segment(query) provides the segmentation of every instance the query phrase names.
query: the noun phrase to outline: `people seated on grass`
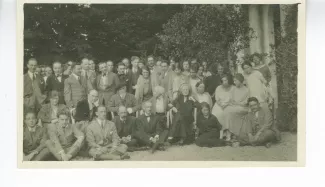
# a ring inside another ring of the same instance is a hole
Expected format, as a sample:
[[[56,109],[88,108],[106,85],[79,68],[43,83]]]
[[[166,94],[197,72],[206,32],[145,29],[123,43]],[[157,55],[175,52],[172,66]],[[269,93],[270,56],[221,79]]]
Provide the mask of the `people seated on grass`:
[[[88,94],[88,95],[87,99],[82,100],[78,102],[75,113],[74,118],[76,122],[76,127],[84,133],[86,132],[86,129],[90,122],[91,122],[95,115],[94,113],[95,109],[99,106],[98,102],[99,102],[98,96],[98,92],[95,90],[90,90]]]
[[[70,115],[67,111],[62,111],[58,113],[58,122],[49,124],[48,126],[48,130],[49,140],[46,141],[46,145],[47,147],[56,159],[60,161],[66,161],[70,160],[76,156],[83,145],[84,143],[84,133],[70,123]]]
[[[23,160],[26,161],[41,161],[47,159],[50,154],[49,150],[46,147],[45,142],[47,138],[47,133],[45,128],[37,125],[37,121],[35,113],[32,111],[27,111],[25,115],[23,130]]]
[[[50,103],[43,105],[41,109],[38,114],[38,119],[40,119],[43,126],[46,127],[50,123],[54,123],[58,120],[57,115],[60,111],[69,111],[69,109],[63,104],[59,104],[59,93],[56,91],[51,91],[49,95],[50,101]]]
[[[126,144],[128,147],[128,151],[131,152],[137,150],[141,150],[139,149],[138,148],[138,144],[137,140],[134,135],[135,135],[136,126],[137,124],[137,120],[135,117],[131,116],[128,115],[127,107],[123,106],[125,105],[120,105],[118,108],[118,116],[115,117],[113,121],[116,127],[118,136],[120,137],[120,141],[122,144]]]
[[[157,149],[160,150],[165,150],[165,146],[164,142],[166,141],[168,135],[168,131],[165,127],[164,123],[159,116],[153,113],[152,112],[152,104],[150,101],[146,101],[143,105],[143,109],[144,113],[138,117],[138,122],[137,127],[135,133],[135,138],[137,139],[140,146],[146,146],[150,148],[151,148],[151,152],[154,153]]]
[[[141,108],[141,105],[139,105],[134,95],[126,92],[127,90],[127,85],[124,83],[120,83],[117,87],[117,93],[111,97],[110,101],[107,103],[107,107],[108,111],[113,112],[115,117],[115,115],[118,111],[119,106],[122,105],[126,107],[127,107],[127,113],[133,116],[136,116],[136,112]]]
[[[173,112],[173,117],[172,124],[170,128],[168,140],[169,143],[173,143],[178,142],[176,143],[182,145],[185,144],[189,144],[194,142],[195,132],[194,134],[194,129],[196,122],[196,115],[194,111],[196,105],[196,101],[195,100],[191,95],[190,90],[190,86],[187,84],[183,84],[181,87],[181,94],[170,104],[169,105],[170,109],[171,107]]]
[[[195,142],[196,145],[202,147],[217,147],[224,146],[226,142],[222,139],[220,139],[220,130],[222,130],[222,126],[221,125],[215,116],[211,114],[211,109],[209,104],[205,102],[203,102],[199,105],[201,105],[201,109],[198,113],[197,122],[198,137]]]
[[[226,140],[229,141],[231,140],[231,134],[228,130],[228,128],[229,128],[225,122],[225,110],[230,104],[231,99],[232,91],[235,88],[232,84],[232,79],[231,75],[227,74],[226,74],[222,76],[221,81],[222,79],[222,84],[216,88],[215,94],[215,98],[216,102],[213,107],[212,110],[212,114],[217,117],[218,120],[223,127],[223,131],[221,131],[220,139],[221,138],[223,138],[224,133],[226,136]]]
[[[131,157],[127,153],[127,145],[121,143],[120,138],[117,133],[115,125],[113,122],[107,120],[107,111],[105,106],[101,105],[95,109],[96,118],[92,121],[88,127],[87,126],[86,138],[89,148],[89,155],[95,160],[119,160],[128,159]]]
[[[244,117],[247,115],[248,111],[247,102],[248,97],[249,99],[249,92],[248,88],[244,85],[243,86],[244,78],[242,74],[236,74],[234,77],[234,82],[235,86],[232,90],[230,104],[226,107],[224,111],[225,115],[225,126],[228,127],[229,132],[233,135],[234,138],[238,136],[243,122]]]
[[[248,105],[250,110],[246,118],[240,131],[238,138],[240,145],[265,146],[270,148],[272,141],[273,143],[276,139],[276,134],[272,126],[274,126],[273,121],[272,114],[271,116],[270,110],[263,108],[256,97],[250,97],[248,100]]]

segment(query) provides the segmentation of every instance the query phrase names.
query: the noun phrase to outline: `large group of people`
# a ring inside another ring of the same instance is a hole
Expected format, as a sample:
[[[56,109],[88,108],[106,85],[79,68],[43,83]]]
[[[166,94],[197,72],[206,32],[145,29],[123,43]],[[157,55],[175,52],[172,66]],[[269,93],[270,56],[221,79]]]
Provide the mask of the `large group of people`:
[[[79,155],[89,157],[95,160],[121,160],[130,158],[128,152],[148,150],[152,152],[166,150],[169,146],[191,144],[195,144],[200,147],[243,146],[268,146],[280,139],[279,132],[273,122],[273,115],[270,109],[272,98],[269,88],[270,74],[267,66],[262,66],[261,59],[255,57],[253,62],[246,62],[242,64],[243,74],[238,73],[234,74],[229,73],[222,63],[216,63],[210,72],[206,61],[200,63],[197,59],[185,60],[181,62],[158,60],[152,55],[143,60],[136,56],[132,56],[130,60],[126,57],[116,64],[110,61],[95,63],[93,59],[84,58],[78,63],[70,61],[64,64],[58,61],[53,62],[51,67],[39,66],[35,58],[29,59],[27,63],[28,72],[24,76],[24,111],[23,152],[25,161],[51,160],[68,161]]]

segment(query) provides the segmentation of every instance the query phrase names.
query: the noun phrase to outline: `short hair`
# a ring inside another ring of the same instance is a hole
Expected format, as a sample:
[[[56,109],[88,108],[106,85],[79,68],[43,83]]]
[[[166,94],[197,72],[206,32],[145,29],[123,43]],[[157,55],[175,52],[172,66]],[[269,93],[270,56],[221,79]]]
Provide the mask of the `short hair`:
[[[36,112],[33,110],[27,110],[26,112],[25,110],[24,119],[26,118],[28,114],[33,114],[36,118]]]
[[[247,101],[247,105],[249,105],[249,103],[255,101],[253,102],[259,103],[258,99],[255,97],[249,97]]]
[[[241,65],[241,66],[243,70],[245,65],[252,67],[252,64],[248,62],[243,62]]]
[[[70,115],[70,112],[67,110],[60,110],[62,111],[58,111],[57,116],[58,119],[61,115],[64,115],[68,117],[69,119]]]
[[[128,60],[129,62],[129,59],[127,58],[123,58],[122,61],[124,60]]]
[[[103,64],[107,65],[107,62],[99,62],[98,67]]]
[[[127,66],[123,63],[122,62],[118,63],[117,67],[122,66]]]
[[[189,66],[190,64],[188,60],[183,60],[181,64],[181,68],[183,72],[184,68],[184,63],[187,62]]]
[[[119,105],[118,109],[118,113],[122,107],[123,108],[127,109],[127,107],[123,105]]]
[[[201,105],[201,110],[204,108],[208,108],[209,112],[211,112],[211,110],[210,106],[207,102],[203,102],[199,104]]]
[[[116,90],[117,91],[118,91],[122,88],[125,87],[127,87],[127,86],[125,82],[121,82],[121,83],[117,85]]]
[[[95,89],[90,89],[88,92],[89,95],[92,91],[96,91],[97,93],[99,92]]]
[[[231,74],[225,74],[220,77],[221,79],[221,83],[223,78],[227,78],[229,86],[230,85],[234,84],[233,83],[233,79]]]
[[[169,64],[168,61],[164,60],[163,61],[162,59],[161,64],[166,63],[168,67]]]
[[[143,74],[143,70],[149,71],[148,72],[150,77],[151,74],[150,69],[146,64],[142,69],[140,73],[141,73],[142,76]]]
[[[150,55],[146,58],[148,59],[149,58],[153,58],[155,60],[154,56],[152,55]]]
[[[238,74],[235,74],[234,78],[241,82],[242,84],[244,81],[244,76],[240,73],[236,73]]]
[[[27,63],[28,65],[30,61],[36,61],[37,62],[36,58],[30,58]]]
[[[52,67],[56,64],[60,64],[62,67],[62,63],[58,61],[54,61],[52,65]]]
[[[143,110],[145,108],[146,104],[151,104],[152,106],[152,102],[150,101],[145,101],[144,103],[143,101],[142,108]]]
[[[133,61],[137,59],[141,59],[137,56],[132,56],[131,59],[131,61]]]
[[[76,66],[81,65],[80,63],[73,63],[71,66],[72,71],[74,69],[75,69]]]
[[[98,107],[94,107],[94,111],[93,111],[95,115],[97,111],[98,113],[98,109],[102,107],[105,108],[106,112],[107,111],[106,107],[102,104],[101,103]]]
[[[59,97],[59,92],[55,90],[54,90],[50,92],[49,97],[50,99],[55,97]]]

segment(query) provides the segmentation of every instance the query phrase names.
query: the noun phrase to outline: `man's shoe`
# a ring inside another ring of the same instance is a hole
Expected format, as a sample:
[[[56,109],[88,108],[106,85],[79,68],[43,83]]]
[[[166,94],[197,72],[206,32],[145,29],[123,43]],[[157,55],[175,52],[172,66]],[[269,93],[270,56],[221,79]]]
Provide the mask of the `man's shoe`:
[[[270,148],[272,144],[273,143],[269,142],[267,143],[266,143],[265,147],[268,148]]]

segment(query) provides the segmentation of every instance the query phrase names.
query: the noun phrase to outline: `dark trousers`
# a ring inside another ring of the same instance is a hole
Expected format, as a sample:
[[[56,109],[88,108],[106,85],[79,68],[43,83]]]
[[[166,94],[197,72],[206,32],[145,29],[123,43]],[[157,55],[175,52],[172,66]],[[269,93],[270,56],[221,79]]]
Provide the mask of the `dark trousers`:
[[[155,134],[151,134],[144,132],[140,132],[136,133],[135,137],[137,140],[139,145],[142,146],[144,145],[147,146],[157,147],[163,144],[166,140],[168,136],[168,132],[166,129],[159,134],[159,140],[154,144],[149,140],[150,138],[155,136]]]
[[[200,135],[199,136],[196,140],[195,143],[197,146],[204,147],[218,147],[225,146],[225,144],[224,140],[220,139],[220,132],[218,131],[211,131],[209,132],[205,132]]]

